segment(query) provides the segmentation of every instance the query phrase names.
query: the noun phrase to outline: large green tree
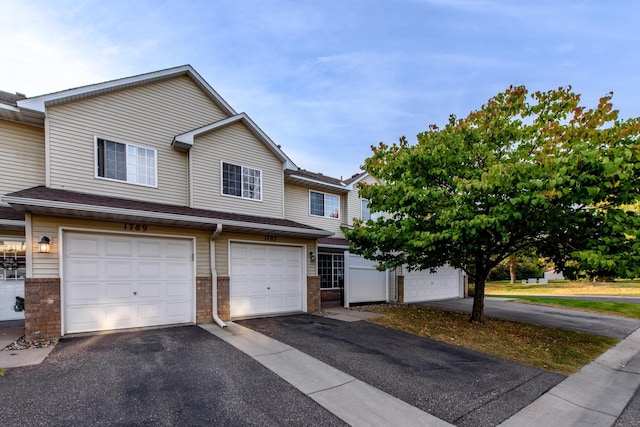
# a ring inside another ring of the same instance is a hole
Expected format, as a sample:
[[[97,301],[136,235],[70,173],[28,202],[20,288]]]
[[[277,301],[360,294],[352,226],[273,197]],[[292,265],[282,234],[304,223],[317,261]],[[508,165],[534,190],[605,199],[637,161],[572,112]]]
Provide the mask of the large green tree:
[[[411,145],[403,136],[398,144],[373,146],[373,155],[365,161],[364,169],[381,183],[360,188],[361,197],[368,199],[371,210],[387,213],[375,221],[355,221],[353,228],[344,230],[354,252],[379,262],[382,269],[406,265],[411,269],[434,269],[447,263],[465,271],[476,285],[471,321],[483,322],[484,288],[489,271],[510,255],[526,248],[534,249],[568,274],[580,272],[628,277],[640,275],[640,218],[636,212],[620,207],[638,202],[640,194],[640,121],[636,119],[620,120],[611,103],[612,92],[608,94],[591,110],[580,106],[580,96],[567,88],[529,94],[525,87],[519,85],[497,95],[464,119],[452,116],[443,128],[432,125]]]

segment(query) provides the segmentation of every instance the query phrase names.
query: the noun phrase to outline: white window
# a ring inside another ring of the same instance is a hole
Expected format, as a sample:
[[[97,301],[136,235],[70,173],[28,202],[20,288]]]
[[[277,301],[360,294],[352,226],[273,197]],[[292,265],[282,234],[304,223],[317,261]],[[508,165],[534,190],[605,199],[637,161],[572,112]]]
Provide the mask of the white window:
[[[316,216],[321,216],[331,218],[339,218],[340,202],[340,196],[310,191],[310,214]]]
[[[222,194],[249,199],[258,200],[262,200],[261,181],[261,171],[256,169],[231,164],[222,162]]]
[[[20,240],[6,240],[0,239],[0,283],[4,281],[8,281],[23,280],[26,272],[26,251],[25,242]]]
[[[96,164],[97,176],[103,178],[150,186],[155,186],[157,181],[156,168],[156,150],[146,148],[130,144],[121,143],[99,138],[96,138]]]
[[[318,275],[320,276],[321,284],[321,288],[327,289],[334,288],[340,288],[344,286],[344,255],[336,253],[332,254],[328,253],[320,253],[318,256]]]
[[[369,201],[365,199],[361,199],[361,217],[363,221],[366,221],[370,219],[374,221],[378,219],[381,215],[379,212],[371,212],[369,206]]]

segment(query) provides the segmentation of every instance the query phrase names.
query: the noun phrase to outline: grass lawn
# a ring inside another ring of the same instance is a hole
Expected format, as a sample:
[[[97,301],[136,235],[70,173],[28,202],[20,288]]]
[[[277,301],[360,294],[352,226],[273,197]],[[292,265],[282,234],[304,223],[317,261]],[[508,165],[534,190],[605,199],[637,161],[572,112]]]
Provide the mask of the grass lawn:
[[[568,375],[572,374],[596,358],[619,341],[613,338],[599,336],[578,332],[566,331],[537,325],[533,325],[493,318],[486,318],[483,325],[469,323],[469,314],[465,313],[429,307],[406,306],[380,308],[375,311],[386,315],[379,318],[367,320],[373,323],[471,349],[542,369]]]
[[[548,295],[586,295],[627,296],[640,297],[640,282],[628,281],[621,281],[601,283],[560,281],[547,284],[523,284],[519,283],[511,284],[508,281],[488,282],[485,287],[485,295]]]

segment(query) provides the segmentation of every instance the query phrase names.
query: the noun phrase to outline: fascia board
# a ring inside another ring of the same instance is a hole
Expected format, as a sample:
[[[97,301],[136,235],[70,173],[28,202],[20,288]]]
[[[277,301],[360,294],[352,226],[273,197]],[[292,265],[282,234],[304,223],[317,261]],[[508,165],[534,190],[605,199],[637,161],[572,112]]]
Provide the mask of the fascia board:
[[[311,178],[299,176],[294,174],[290,175],[297,180],[300,180],[336,189],[342,192],[350,191],[353,189],[353,185],[337,185],[329,183],[323,181],[315,180]]]
[[[242,120],[251,130],[283,163],[284,170],[298,170],[297,166],[289,158],[250,118],[247,114],[243,112],[211,124],[175,136],[173,141],[179,143],[184,147],[193,146],[196,135],[197,136],[223,127]]]
[[[61,101],[82,95],[88,95],[109,89],[116,89],[146,82],[162,78],[187,74],[196,80],[198,84],[212,96],[226,110],[228,114],[237,114],[233,109],[202,77],[189,65],[181,66],[153,72],[109,81],[47,94],[17,101],[17,105],[21,108],[25,108],[45,113],[47,102],[54,101]]]
[[[242,227],[268,231],[294,232],[322,237],[333,235],[333,233],[323,230],[314,230],[292,227],[228,220],[185,215],[169,214],[160,212],[144,211],[129,209],[71,203],[38,199],[29,199],[7,196],[3,196],[1,200],[12,205],[35,206],[48,208],[95,212],[116,215],[126,215],[144,218],[162,219],[172,221],[183,221],[210,225],[221,224],[224,226]]]

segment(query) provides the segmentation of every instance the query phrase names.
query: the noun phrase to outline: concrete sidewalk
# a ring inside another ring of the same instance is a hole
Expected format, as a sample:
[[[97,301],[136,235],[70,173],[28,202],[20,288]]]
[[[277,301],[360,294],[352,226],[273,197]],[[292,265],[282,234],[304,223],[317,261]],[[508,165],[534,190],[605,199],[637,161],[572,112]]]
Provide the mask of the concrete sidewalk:
[[[591,363],[572,375],[528,406],[505,421],[499,426],[508,427],[569,426],[612,426],[621,414],[640,386],[640,329],[639,329]]]
[[[53,346],[45,348],[37,348],[21,350],[2,350],[19,339],[24,335],[24,326],[2,326],[0,329],[0,369],[13,368],[40,364],[50,353],[53,349]]]

